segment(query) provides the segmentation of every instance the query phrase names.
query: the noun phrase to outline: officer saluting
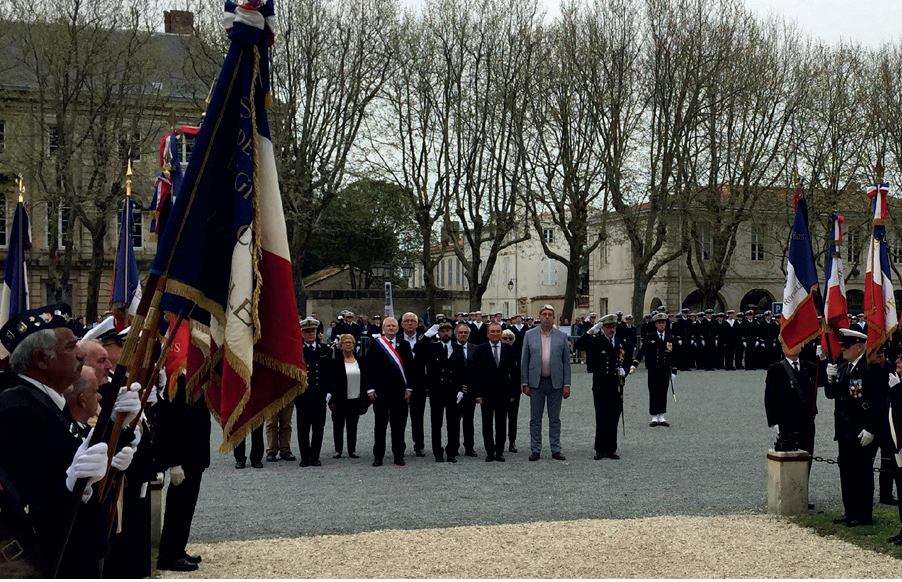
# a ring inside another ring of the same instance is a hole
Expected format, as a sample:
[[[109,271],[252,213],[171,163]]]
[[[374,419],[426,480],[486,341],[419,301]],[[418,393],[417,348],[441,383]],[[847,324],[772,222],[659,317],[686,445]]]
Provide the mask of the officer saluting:
[[[617,325],[617,315],[607,314],[600,321],[576,341],[575,349],[586,352],[587,364],[587,371],[593,374],[593,399],[596,417],[595,452],[594,460],[599,460],[603,458],[619,459],[617,448],[617,427],[622,411],[622,380],[625,375],[623,367],[624,351],[620,338],[616,335]]]
[[[880,387],[879,382],[887,383],[887,377],[878,364],[868,364],[865,354],[866,334],[842,327],[841,355],[845,361],[838,365],[828,363],[825,396],[835,400],[835,439],[838,443],[838,458],[845,516],[834,521],[852,527],[872,524],[874,485],[873,463],[878,443],[874,439],[882,420],[877,418],[876,393],[886,394],[886,386]]]
[[[650,427],[662,426],[669,427],[670,425],[663,416],[666,412],[668,384],[675,378],[677,370],[672,360],[674,337],[666,331],[667,319],[667,313],[659,313],[654,316],[655,330],[647,335],[630,369],[630,373],[634,372],[642,359],[646,356],[646,366],[648,371],[649,413],[652,417]]]

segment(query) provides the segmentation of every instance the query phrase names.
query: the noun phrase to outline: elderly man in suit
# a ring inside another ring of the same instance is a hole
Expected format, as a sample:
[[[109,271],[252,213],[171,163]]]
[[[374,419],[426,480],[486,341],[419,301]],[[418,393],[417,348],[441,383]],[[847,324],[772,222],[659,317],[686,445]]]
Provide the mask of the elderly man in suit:
[[[772,429],[780,451],[788,448],[804,450],[812,455],[815,436],[815,423],[817,391],[815,385],[816,365],[800,359],[801,345],[791,349],[784,345],[783,350],[784,358],[768,367],[765,385],[765,406],[768,426]]]
[[[506,461],[503,455],[506,431],[505,425],[509,406],[515,399],[518,392],[518,379],[516,350],[511,346],[501,342],[502,329],[500,323],[492,322],[486,327],[487,342],[475,348],[469,358],[467,369],[469,377],[468,385],[472,387],[476,403],[481,405],[484,443],[487,455],[486,462]]]
[[[560,433],[560,414],[562,399],[569,398],[571,381],[570,355],[567,334],[553,327],[555,313],[552,305],[543,305],[539,313],[540,325],[530,330],[525,334],[521,360],[521,381],[523,393],[530,397],[530,461],[538,461],[542,447],[542,420],[546,402],[548,406],[549,430],[549,439],[553,460],[567,460],[561,452]]]

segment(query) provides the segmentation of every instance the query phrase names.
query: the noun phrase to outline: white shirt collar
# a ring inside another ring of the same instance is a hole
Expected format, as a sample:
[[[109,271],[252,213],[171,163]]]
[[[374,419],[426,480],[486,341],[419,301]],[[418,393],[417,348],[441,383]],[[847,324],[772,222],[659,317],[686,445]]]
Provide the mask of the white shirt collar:
[[[61,411],[62,411],[66,404],[65,397],[46,385],[33,378],[19,374],[19,377],[27,381],[46,394]]]

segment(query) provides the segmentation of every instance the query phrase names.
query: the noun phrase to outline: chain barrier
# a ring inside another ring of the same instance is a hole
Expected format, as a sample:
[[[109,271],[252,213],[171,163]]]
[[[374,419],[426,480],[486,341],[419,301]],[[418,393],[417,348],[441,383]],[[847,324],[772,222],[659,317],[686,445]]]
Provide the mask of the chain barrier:
[[[838,459],[833,459],[825,458],[818,456],[812,456],[810,460],[817,462],[822,462],[830,465],[834,465],[838,464]],[[894,471],[890,469],[882,469],[878,467],[873,468],[874,473],[879,473],[883,472],[890,473],[894,473]],[[895,460],[890,458],[877,458],[874,460],[886,461]]]

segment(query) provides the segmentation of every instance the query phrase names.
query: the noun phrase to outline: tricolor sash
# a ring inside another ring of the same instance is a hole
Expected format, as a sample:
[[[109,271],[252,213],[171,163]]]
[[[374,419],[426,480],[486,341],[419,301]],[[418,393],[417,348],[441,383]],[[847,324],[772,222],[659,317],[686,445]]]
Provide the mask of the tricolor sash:
[[[398,353],[384,335],[380,335],[377,340],[377,344],[385,351],[388,356],[390,361],[396,366],[403,378],[406,387],[407,383],[403,363]]]

